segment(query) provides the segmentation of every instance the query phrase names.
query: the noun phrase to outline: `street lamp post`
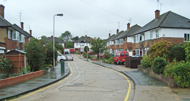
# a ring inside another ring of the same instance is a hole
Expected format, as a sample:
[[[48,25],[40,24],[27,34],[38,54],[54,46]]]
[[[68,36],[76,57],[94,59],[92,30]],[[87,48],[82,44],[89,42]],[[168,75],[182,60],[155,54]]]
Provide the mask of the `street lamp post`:
[[[54,40],[55,34],[55,16],[63,16],[63,14],[55,14],[53,17],[53,68],[55,68],[55,38]]]

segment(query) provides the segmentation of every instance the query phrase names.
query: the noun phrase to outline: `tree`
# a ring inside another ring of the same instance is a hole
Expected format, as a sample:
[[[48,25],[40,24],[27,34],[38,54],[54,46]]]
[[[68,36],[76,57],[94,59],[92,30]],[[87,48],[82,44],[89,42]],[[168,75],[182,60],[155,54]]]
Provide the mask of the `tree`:
[[[48,42],[45,47],[47,51],[46,50],[46,55],[44,56],[46,56],[45,60],[45,64],[49,65],[50,64],[54,65],[53,64],[53,46],[52,42]],[[55,43],[55,62],[57,59],[57,48]]]
[[[93,39],[92,37],[90,41],[92,46],[91,47],[92,51],[93,49],[93,53],[97,54],[97,58],[99,58],[99,54],[98,56],[99,52],[104,52],[102,51],[106,50],[106,42],[99,38],[95,38]]]
[[[44,39],[44,41],[47,37],[44,35],[40,37],[42,38],[40,39]]]
[[[89,51],[89,47],[87,46],[86,47],[85,45],[84,50],[86,53]]]
[[[73,37],[72,40],[74,42],[78,40],[80,38],[77,36],[75,37]]]
[[[25,47],[25,52],[27,53],[26,57],[27,55],[27,61],[31,68],[30,72],[31,71],[36,71],[40,70],[41,66],[43,69],[44,65],[46,56],[45,53],[46,55],[46,50],[42,43],[44,43],[40,40],[38,40],[34,38],[31,38],[28,44],[25,44],[24,49]]]
[[[65,42],[65,48],[74,48],[74,46],[73,42]]]
[[[71,41],[72,37],[71,33],[69,31],[65,31],[65,32],[61,34],[61,38],[66,42],[67,42]]]

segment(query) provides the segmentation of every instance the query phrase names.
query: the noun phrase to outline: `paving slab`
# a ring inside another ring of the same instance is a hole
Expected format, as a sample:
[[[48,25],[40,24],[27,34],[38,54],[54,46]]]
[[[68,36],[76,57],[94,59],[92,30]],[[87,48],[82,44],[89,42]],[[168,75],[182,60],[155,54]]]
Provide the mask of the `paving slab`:
[[[21,82],[21,83],[6,87],[0,88],[0,100],[8,99],[9,98],[23,94],[40,88],[46,86],[62,79],[67,76],[70,72],[69,68],[68,70],[68,66],[66,63],[65,68],[65,73],[61,73],[60,64],[59,64],[54,68],[56,69],[53,69],[46,73],[46,74],[36,78],[23,82]]]

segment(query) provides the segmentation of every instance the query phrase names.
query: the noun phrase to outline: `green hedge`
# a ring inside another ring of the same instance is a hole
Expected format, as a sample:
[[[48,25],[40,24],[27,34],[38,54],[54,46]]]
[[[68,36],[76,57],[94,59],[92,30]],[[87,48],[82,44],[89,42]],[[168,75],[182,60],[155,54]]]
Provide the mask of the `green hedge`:
[[[161,57],[158,57],[154,59],[153,63],[153,67],[152,68],[154,72],[163,74],[163,72],[165,68],[165,67],[167,64],[165,59]]]

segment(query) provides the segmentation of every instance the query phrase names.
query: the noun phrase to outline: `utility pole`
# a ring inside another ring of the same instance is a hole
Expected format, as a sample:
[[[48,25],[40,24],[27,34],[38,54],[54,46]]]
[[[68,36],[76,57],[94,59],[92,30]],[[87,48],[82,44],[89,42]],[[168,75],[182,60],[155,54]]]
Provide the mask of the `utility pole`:
[[[87,55],[87,62],[88,60],[88,45],[86,49]],[[87,41],[87,35],[85,36],[86,44],[88,44]]]

